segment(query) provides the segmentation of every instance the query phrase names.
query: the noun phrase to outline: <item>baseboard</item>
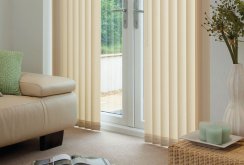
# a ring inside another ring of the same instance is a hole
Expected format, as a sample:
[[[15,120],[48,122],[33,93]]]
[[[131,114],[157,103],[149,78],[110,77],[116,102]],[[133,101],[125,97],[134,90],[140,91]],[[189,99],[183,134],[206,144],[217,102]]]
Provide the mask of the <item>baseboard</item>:
[[[118,133],[127,135],[134,136],[142,138],[144,137],[144,130],[140,129],[134,128],[123,126],[117,124],[113,124],[105,122],[102,122],[101,125],[101,130],[102,130]]]

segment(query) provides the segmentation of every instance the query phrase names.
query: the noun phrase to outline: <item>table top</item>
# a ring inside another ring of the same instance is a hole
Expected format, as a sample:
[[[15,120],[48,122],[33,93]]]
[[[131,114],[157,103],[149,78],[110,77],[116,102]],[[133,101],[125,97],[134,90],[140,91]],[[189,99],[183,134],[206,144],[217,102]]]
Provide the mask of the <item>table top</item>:
[[[208,148],[204,146],[201,146],[195,143],[184,140],[183,140],[169,147],[169,157],[171,164],[179,164],[177,163],[172,163],[173,162],[188,162],[188,163],[192,161],[198,162],[203,161],[201,162],[206,162],[206,160],[209,162],[213,161],[217,162],[213,164],[225,164],[225,162],[235,162],[238,164],[244,164],[244,141],[240,141],[226,148],[222,149],[216,149]]]

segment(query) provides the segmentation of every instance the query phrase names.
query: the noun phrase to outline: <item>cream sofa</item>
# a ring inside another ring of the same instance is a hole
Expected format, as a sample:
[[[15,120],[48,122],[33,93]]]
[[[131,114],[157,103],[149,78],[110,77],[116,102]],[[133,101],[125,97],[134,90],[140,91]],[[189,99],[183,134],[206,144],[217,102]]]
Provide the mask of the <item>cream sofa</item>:
[[[65,128],[74,126],[76,122],[76,97],[73,91],[75,87],[75,81],[61,77],[48,76],[30,73],[23,73],[20,80],[21,96],[7,95],[0,97],[0,147],[6,146],[40,136],[40,150],[45,150],[62,144],[63,135],[63,131]]]

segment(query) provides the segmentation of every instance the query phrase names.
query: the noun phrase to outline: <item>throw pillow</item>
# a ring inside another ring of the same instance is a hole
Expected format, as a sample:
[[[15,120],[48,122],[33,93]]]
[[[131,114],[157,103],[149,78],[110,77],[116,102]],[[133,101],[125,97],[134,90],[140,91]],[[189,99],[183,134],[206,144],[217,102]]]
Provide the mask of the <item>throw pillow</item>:
[[[3,94],[16,95],[20,95],[19,81],[21,74],[21,70],[22,60],[23,54],[19,52],[9,51],[0,51],[0,90],[2,93]]]

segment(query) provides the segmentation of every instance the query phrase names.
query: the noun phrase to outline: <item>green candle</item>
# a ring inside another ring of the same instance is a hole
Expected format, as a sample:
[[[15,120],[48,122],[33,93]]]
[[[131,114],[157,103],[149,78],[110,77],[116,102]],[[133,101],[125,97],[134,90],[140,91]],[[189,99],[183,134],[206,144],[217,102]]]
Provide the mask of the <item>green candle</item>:
[[[213,125],[216,127],[221,127],[222,129],[222,144],[229,142],[231,139],[230,137],[231,131],[230,127],[227,123],[223,122],[219,121],[221,122],[215,122]]]
[[[218,126],[211,126],[213,127],[208,127],[206,130],[206,134],[207,142],[212,144],[221,145],[222,143],[222,128]]]
[[[231,140],[230,137],[231,130],[229,126],[225,125],[223,125],[222,128],[222,143],[226,143],[230,141]]]
[[[206,130],[211,124],[208,122],[200,122],[199,127],[200,132],[199,133],[199,137],[201,141],[206,141]]]

